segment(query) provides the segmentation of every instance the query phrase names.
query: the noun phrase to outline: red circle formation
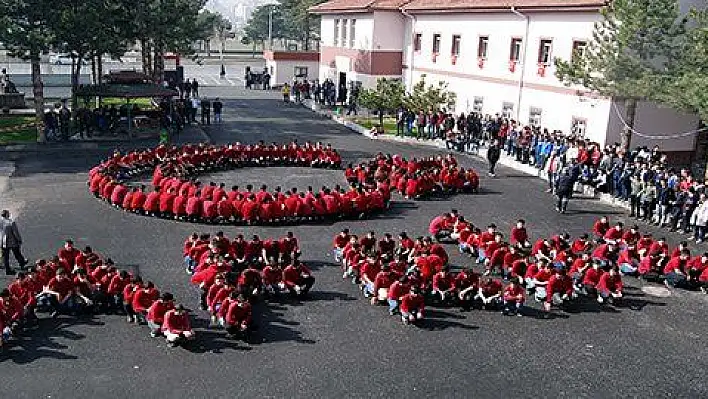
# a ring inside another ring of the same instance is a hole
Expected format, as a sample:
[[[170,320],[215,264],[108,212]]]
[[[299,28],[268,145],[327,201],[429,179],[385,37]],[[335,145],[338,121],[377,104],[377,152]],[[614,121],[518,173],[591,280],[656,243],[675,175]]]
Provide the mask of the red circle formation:
[[[388,209],[392,189],[410,199],[422,199],[430,196],[463,192],[477,192],[480,177],[471,169],[460,168],[452,155],[407,160],[398,155],[391,156],[380,153],[373,159],[355,166],[350,164],[343,173],[351,187],[346,191],[338,185],[331,189],[324,187],[318,192],[311,189],[300,191],[295,188],[282,192],[279,187],[273,192],[268,192],[266,185],[255,191],[249,186],[242,192],[237,185],[227,192],[225,183],[203,185],[195,178],[198,174],[247,166],[260,167],[288,166],[341,169],[341,155],[330,146],[318,143],[260,144],[253,145],[237,144],[219,145],[191,144],[169,147],[162,145],[151,149],[131,151],[125,154],[118,152],[90,170],[88,185],[91,193],[118,208],[135,213],[193,222],[259,224],[284,223],[302,223],[311,221],[360,218]],[[154,191],[146,193],[144,186],[128,181],[151,172]]]

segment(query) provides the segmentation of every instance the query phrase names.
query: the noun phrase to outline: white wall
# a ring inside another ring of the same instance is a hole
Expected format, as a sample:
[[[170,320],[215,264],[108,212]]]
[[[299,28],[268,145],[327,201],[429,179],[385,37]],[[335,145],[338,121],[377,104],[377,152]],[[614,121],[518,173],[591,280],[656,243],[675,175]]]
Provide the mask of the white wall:
[[[340,19],[340,28],[339,39],[341,38],[341,30],[343,26],[343,20],[347,18],[347,42],[343,44],[340,40],[337,47],[351,48],[356,49],[371,50],[373,46],[374,26],[374,13],[354,13],[352,14],[330,15],[322,15],[321,22],[321,43],[325,46],[334,46],[334,28],[336,19]],[[355,36],[354,47],[350,46],[350,21],[356,18],[355,31]]]
[[[272,72],[271,85],[281,85],[285,83],[291,83],[295,80],[294,73],[295,67],[308,67],[308,75],[307,80],[319,79],[320,69],[319,61],[279,61],[266,61],[266,66],[270,71],[272,67]],[[297,79],[302,80],[302,77]]]
[[[634,129],[639,133],[632,134],[631,147],[642,146],[652,147],[658,144],[662,150],[667,152],[684,151],[691,151],[695,150],[697,134],[684,135],[683,137],[670,137],[679,134],[694,131],[698,128],[699,118],[694,115],[683,114],[672,109],[663,107],[647,102],[640,102],[637,107]],[[619,142],[624,125],[622,120],[626,120],[626,109],[623,101],[616,101],[610,112],[610,123],[607,129],[607,143]],[[661,139],[642,137],[643,136],[666,136]]]
[[[401,51],[404,46],[404,36],[406,20],[405,16],[399,12],[395,11],[374,11],[373,38],[370,49],[372,50],[391,51]],[[359,22],[357,20],[357,27]]]

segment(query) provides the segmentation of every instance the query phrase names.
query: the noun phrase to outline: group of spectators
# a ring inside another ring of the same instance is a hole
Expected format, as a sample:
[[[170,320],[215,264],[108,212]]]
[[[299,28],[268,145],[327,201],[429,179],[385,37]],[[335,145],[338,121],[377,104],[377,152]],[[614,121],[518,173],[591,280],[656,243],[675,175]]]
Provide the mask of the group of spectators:
[[[667,163],[667,156],[658,148],[637,147],[631,151],[623,151],[619,145],[613,144],[604,147],[575,135],[566,135],[561,132],[520,125],[516,121],[503,118],[498,115],[494,117],[472,113],[456,116],[444,110],[417,112],[401,108],[396,115],[397,135],[415,137],[419,139],[445,139],[448,149],[464,152],[474,152],[486,141],[518,162],[536,167],[546,173],[549,184],[548,191],[559,194],[558,210],[563,212],[573,191],[580,191],[583,185],[587,185],[602,193],[607,193],[629,205],[631,216],[674,231],[679,230],[690,235],[698,244],[705,240],[708,222],[708,204],[706,200],[706,180],[694,178],[689,168],[671,168]],[[495,174],[492,167],[489,174]]]
[[[296,298],[306,298],[315,281],[311,271],[300,259],[301,254],[297,238],[290,231],[283,238],[262,240],[256,235],[250,240],[246,240],[241,233],[231,240],[222,232],[218,232],[212,237],[208,234],[199,234],[195,233],[188,237],[183,246],[183,254],[187,272],[192,275],[190,282],[200,288],[200,308],[209,312],[212,327],[222,327],[232,336],[248,340],[249,334],[254,329],[252,304],[262,299],[275,299],[285,296]]]
[[[167,292],[160,293],[155,284],[125,270],[118,269],[110,258],[104,258],[89,246],[81,250],[75,247],[72,240],[68,239],[53,258],[37,260],[29,269],[22,266],[14,281],[5,289],[0,292],[0,346],[5,344],[24,329],[37,325],[37,312],[47,312],[54,318],[64,315],[75,317],[100,313],[110,314],[125,313],[128,323],[147,324],[153,337],[163,336],[169,345],[174,346],[195,338],[191,327],[188,312],[183,305],[175,303],[173,295]]]
[[[373,304],[387,303],[391,315],[399,313],[404,324],[413,323],[423,319],[426,304],[459,306],[463,312],[475,308],[499,310],[506,315],[524,313],[526,298],[531,297],[542,304],[544,312],[550,312],[554,306],[565,307],[582,298],[589,298],[603,305],[620,303],[623,296],[622,276],[635,276],[650,281],[663,281],[667,286],[702,290],[705,294],[708,287],[708,253],[692,255],[685,241],[671,251],[663,238],[655,239],[648,234],[641,234],[636,226],[627,229],[620,223],[610,224],[604,216],[594,224],[592,233],[573,239],[566,232],[531,242],[524,220],[519,220],[510,232],[508,241],[493,223],[482,231],[455,210],[432,219],[429,228],[430,236],[412,239],[403,231],[395,240],[389,232],[380,237],[373,231],[358,237],[345,228],[334,237],[334,257],[343,266],[343,278],[350,278]],[[478,272],[471,266],[457,272],[451,271],[444,243],[455,243],[461,253],[469,255],[481,268]]]
[[[379,154],[373,160],[345,169],[345,175],[350,184],[348,191],[337,186],[316,191],[311,187],[301,193],[296,187],[283,193],[279,186],[271,193],[265,184],[256,192],[249,184],[243,191],[236,185],[227,192],[224,183],[204,185],[192,177],[199,173],[245,166],[303,166],[329,168],[339,168],[342,160],[337,151],[320,143],[267,145],[262,142],[255,145],[238,144],[223,146],[187,145],[180,147],[160,146],[152,150],[134,151],[124,155],[117,153],[90,171],[88,185],[94,195],[126,211],[193,222],[261,224],[280,224],[362,217],[387,209],[391,196],[391,190],[397,190],[408,198],[423,198],[434,195],[476,191],[480,180],[474,171],[458,167],[456,160],[451,156],[409,161],[399,156]],[[130,186],[127,180],[153,170],[153,192],[146,193],[145,186]]]

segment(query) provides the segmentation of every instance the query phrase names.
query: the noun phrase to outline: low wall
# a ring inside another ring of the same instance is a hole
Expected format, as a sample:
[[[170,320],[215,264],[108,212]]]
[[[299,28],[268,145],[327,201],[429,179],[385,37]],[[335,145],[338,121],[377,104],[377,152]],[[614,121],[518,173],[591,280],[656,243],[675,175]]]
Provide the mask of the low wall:
[[[0,110],[8,109],[18,109],[25,108],[25,97],[24,93],[0,93]]]

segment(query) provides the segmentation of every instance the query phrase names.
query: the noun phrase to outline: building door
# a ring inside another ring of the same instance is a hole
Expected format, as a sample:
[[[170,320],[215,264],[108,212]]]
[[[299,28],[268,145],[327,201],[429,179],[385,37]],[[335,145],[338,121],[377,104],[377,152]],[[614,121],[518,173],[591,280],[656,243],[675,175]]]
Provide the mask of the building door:
[[[339,72],[339,75],[337,91],[338,95],[337,97],[337,101],[342,103],[346,101],[347,96],[346,91],[347,93],[347,74],[344,72]]]
[[[346,87],[347,77],[345,72],[339,72],[338,87]]]

